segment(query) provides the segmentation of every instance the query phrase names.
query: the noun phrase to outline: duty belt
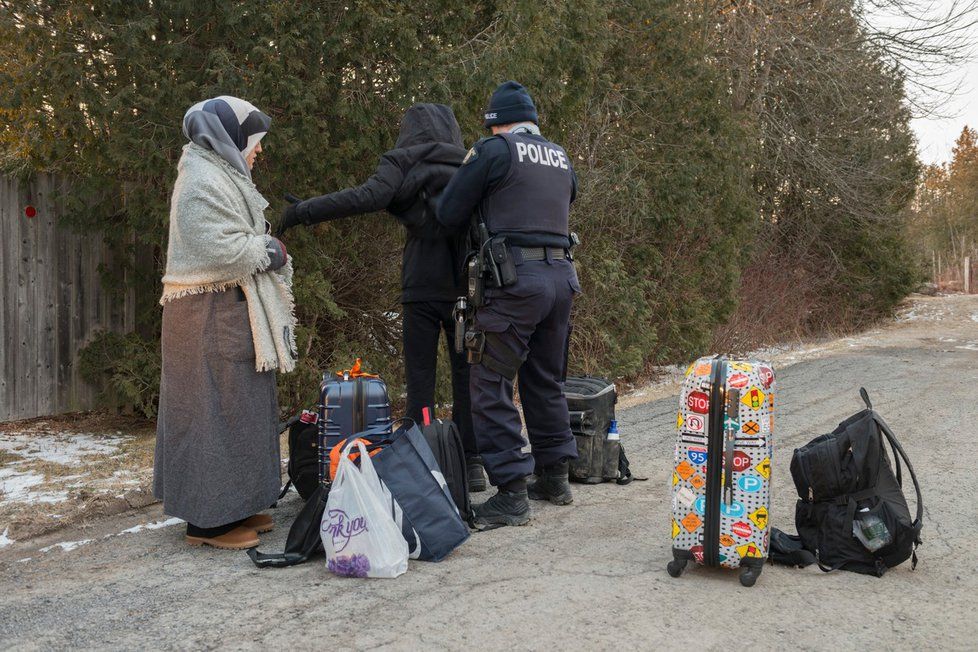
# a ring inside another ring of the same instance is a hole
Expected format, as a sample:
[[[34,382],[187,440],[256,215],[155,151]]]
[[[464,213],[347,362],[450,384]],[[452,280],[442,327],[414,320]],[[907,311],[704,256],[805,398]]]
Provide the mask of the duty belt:
[[[538,261],[550,259],[559,259],[570,258],[568,250],[560,247],[528,247],[514,246],[513,249],[518,249],[523,261]]]

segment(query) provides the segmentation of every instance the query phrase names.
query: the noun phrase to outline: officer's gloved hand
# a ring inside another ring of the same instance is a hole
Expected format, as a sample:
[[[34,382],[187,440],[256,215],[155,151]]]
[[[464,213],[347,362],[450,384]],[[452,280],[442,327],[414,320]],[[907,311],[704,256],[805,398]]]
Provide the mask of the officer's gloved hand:
[[[287,194],[283,197],[290,203],[284,208],[278,228],[275,235],[280,238],[285,232],[288,229],[303,223],[298,213],[298,205],[302,200],[291,194]]]
[[[286,246],[283,242],[276,238],[266,234],[266,250],[269,255],[270,263],[265,271],[273,271],[281,268],[286,264],[288,257]]]

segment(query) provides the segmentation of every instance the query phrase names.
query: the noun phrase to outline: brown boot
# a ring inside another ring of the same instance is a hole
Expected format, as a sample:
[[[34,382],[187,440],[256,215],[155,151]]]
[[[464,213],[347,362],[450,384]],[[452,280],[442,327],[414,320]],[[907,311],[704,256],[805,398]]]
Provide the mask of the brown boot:
[[[241,525],[255,530],[258,534],[269,532],[273,530],[275,526],[274,522],[271,516],[266,514],[256,514],[244,520]]]
[[[222,535],[214,537],[202,537],[186,535],[186,540],[189,545],[194,546],[208,545],[217,548],[231,550],[240,550],[255,547],[259,545],[259,539],[255,530],[241,525],[239,525],[230,531]]]

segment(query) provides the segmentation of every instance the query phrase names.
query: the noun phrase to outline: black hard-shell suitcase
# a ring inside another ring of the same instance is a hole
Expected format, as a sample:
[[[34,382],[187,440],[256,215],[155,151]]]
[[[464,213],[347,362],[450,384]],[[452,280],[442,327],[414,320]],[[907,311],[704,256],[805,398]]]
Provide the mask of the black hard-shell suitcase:
[[[610,426],[615,417],[616,389],[613,383],[601,378],[585,376],[567,378],[564,387],[569,412],[571,429],[577,444],[578,458],[571,461],[569,471],[571,480],[591,484],[617,480],[619,476],[620,442],[617,433],[609,433]]]
[[[323,445],[322,457],[328,457],[328,451],[341,440],[377,426],[386,426],[391,424],[391,411],[386,383],[378,377],[360,372],[360,359],[351,370],[339,372],[334,376],[325,374],[320,389],[319,418],[319,430]]]

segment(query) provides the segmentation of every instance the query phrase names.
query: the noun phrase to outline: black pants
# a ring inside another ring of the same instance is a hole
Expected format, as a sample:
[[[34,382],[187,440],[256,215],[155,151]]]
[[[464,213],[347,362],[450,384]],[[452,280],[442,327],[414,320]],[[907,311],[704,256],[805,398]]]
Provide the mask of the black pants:
[[[517,282],[511,286],[486,290],[487,303],[476,311],[474,323],[477,330],[488,333],[482,360],[490,357],[502,363],[514,358],[522,361],[518,371],[519,390],[532,453],[525,453],[520,415],[514,403],[514,381],[483,364],[473,365],[471,372],[471,393],[477,442],[491,483],[498,487],[523,479],[539,467],[553,465],[569,458],[578,458],[577,449],[569,424],[568,409],[563,387],[572,302],[580,288],[573,263],[563,259],[530,262],[519,263]]]
[[[443,332],[449,352],[453,393],[452,419],[459,429],[466,456],[478,455],[473,430],[470,404],[469,367],[464,353],[456,353],[454,349],[454,333],[455,323],[452,317],[454,302],[412,302],[403,304],[402,319],[407,392],[407,416],[415,420],[418,424],[422,424],[422,408],[427,407],[433,408],[436,381],[437,353],[439,339]]]

